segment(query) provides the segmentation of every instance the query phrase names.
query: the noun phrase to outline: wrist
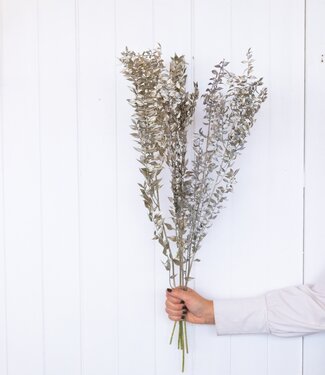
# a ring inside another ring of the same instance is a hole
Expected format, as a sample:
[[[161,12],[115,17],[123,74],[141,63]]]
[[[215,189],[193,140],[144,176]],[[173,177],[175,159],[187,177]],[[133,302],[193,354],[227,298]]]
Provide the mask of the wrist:
[[[208,324],[215,324],[214,311],[214,305],[212,300],[207,300],[206,312],[205,317],[205,323]]]

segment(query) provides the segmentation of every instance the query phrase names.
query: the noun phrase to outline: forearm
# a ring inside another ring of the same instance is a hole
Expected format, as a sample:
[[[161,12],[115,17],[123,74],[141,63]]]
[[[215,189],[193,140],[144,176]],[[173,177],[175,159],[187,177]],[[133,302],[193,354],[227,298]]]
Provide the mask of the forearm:
[[[261,296],[250,298],[226,299],[213,299],[215,327],[218,335],[235,334],[262,333],[268,333],[279,336],[287,337],[302,336],[318,332],[325,331],[325,290],[307,285],[302,285],[298,286],[293,286],[281,289],[273,290]]]
[[[216,329],[218,335],[254,333],[270,333],[267,322],[267,311],[265,297],[261,296],[262,297],[250,298],[222,299],[214,299],[214,318]]]

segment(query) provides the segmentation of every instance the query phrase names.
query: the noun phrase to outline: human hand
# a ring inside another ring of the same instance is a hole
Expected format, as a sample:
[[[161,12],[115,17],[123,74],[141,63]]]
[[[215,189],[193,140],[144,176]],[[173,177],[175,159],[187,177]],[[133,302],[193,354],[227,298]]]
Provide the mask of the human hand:
[[[215,324],[214,315],[214,310],[213,301],[204,298],[192,289],[187,287],[187,290],[184,290],[179,287],[172,289],[168,288],[166,292],[166,308],[165,310],[171,320],[178,321],[184,319],[190,323],[201,324]]]

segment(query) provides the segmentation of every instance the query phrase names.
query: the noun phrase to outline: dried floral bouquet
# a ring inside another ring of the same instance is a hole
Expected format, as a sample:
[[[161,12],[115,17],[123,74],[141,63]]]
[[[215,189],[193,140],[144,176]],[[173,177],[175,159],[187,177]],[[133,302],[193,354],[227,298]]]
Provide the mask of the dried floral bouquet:
[[[194,83],[193,93],[186,90],[186,62],[184,56],[173,55],[168,68],[162,59],[161,45],[154,49],[138,53],[125,48],[120,59],[123,65],[123,73],[132,84],[133,99],[128,100],[134,110],[132,117],[132,135],[137,143],[136,149],[139,153],[140,170],[144,178],[143,183],[139,183],[141,194],[150,219],[154,224],[154,239],[158,241],[165,257],[164,265],[169,274],[170,287],[180,287],[186,289],[190,280],[193,263],[198,261],[197,252],[213,221],[217,216],[227,196],[233,189],[238,169],[234,170],[233,165],[237,157],[245,146],[247,137],[255,121],[255,116],[267,96],[267,89],[263,87],[263,79],[253,77],[253,62],[251,50],[247,51],[243,75],[237,75],[225,69],[229,63],[224,60],[215,66],[207,89],[203,95],[204,120],[202,128],[193,135],[193,156],[190,167],[187,152],[187,135],[193,120],[196,105],[199,97],[198,84]],[[163,213],[161,204],[162,172],[166,166],[170,169],[170,203],[168,219]],[[179,320],[178,347],[182,352],[182,371],[184,371],[185,349],[188,354],[186,320]],[[171,344],[177,323],[175,321],[170,341]]]

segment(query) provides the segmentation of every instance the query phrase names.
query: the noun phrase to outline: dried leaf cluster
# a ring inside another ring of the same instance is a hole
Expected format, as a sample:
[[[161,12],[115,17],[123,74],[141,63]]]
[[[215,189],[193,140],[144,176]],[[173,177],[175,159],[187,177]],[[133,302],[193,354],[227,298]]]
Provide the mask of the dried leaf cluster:
[[[228,61],[222,61],[214,67],[208,88],[203,95],[204,117],[204,125],[194,136],[193,146],[194,156],[190,169],[187,154],[187,136],[193,117],[199,95],[197,82],[191,93],[186,90],[186,62],[184,56],[173,55],[168,68],[164,65],[160,45],[155,49],[137,53],[126,48],[122,55],[123,73],[132,84],[131,90],[135,96],[128,101],[134,109],[132,121],[132,135],[138,144],[136,148],[140,155],[139,161],[144,180],[139,186],[150,219],[155,225],[154,239],[158,240],[166,257],[165,266],[170,273],[169,278],[171,287],[177,286],[176,276],[179,276],[178,286],[188,286],[193,262],[198,260],[196,254],[213,221],[219,213],[228,194],[232,192],[238,170],[232,169],[236,158],[244,148],[251,128],[255,121],[255,116],[267,96],[267,89],[263,87],[263,79],[253,76],[253,62],[251,50],[247,51],[243,75],[237,75],[227,70]],[[161,173],[166,165],[170,168],[171,179],[170,184],[171,189],[169,217],[167,219],[161,210],[160,193],[162,185]]]
[[[156,49],[148,50],[138,54],[125,48],[120,59],[123,65],[123,73],[132,84],[131,89],[134,95],[129,101],[134,110],[132,118],[132,135],[137,143],[136,149],[139,153],[140,170],[145,180],[139,184],[142,197],[150,219],[154,224],[154,238],[161,244],[165,258],[164,264],[169,273],[169,282],[171,287],[180,286],[186,288],[191,278],[192,263],[199,260],[196,255],[210,226],[219,213],[228,195],[233,189],[238,171],[234,166],[237,157],[244,148],[251,128],[255,121],[255,116],[267,96],[267,89],[263,87],[263,79],[253,76],[253,62],[251,50],[247,51],[244,71],[240,76],[227,70],[228,63],[224,60],[215,66],[207,89],[202,96],[203,100],[204,117],[203,126],[194,134],[193,145],[193,160],[189,161],[187,153],[187,136],[192,124],[195,110],[199,96],[198,84],[194,83],[193,92],[188,92],[186,88],[186,62],[184,56],[173,55],[168,68],[163,62],[160,44]],[[162,172],[166,165],[169,169],[170,181],[169,212],[167,217],[162,211],[161,204]]]

